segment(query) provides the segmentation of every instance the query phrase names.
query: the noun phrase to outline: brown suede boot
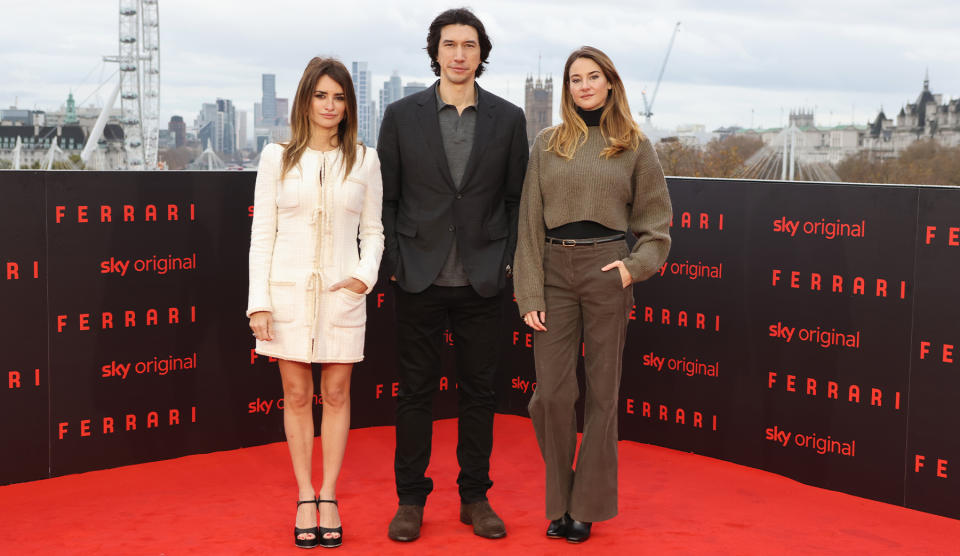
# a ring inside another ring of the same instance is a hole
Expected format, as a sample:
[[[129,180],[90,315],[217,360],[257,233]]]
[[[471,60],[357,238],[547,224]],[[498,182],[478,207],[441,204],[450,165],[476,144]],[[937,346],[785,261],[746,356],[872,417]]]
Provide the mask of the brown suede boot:
[[[389,525],[388,532],[388,537],[394,541],[407,542],[415,540],[419,537],[422,521],[424,506],[410,505],[405,505],[401,504]]]
[[[461,503],[460,516],[460,521],[465,524],[473,525],[474,533],[479,536],[493,539],[505,537],[506,533],[504,522],[500,519],[491,507],[488,501],[484,500],[479,502],[471,503]]]

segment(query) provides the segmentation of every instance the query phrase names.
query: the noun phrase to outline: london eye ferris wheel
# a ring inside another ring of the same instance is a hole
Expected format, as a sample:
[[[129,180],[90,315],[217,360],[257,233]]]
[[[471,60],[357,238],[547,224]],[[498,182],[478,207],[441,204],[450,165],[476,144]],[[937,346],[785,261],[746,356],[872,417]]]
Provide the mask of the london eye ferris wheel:
[[[118,56],[104,56],[105,61],[118,63],[119,79],[90,136],[81,158],[86,162],[95,150],[110,111],[114,105],[119,93],[121,105],[120,123],[124,134],[124,148],[126,155],[126,168],[132,170],[151,170],[158,169],[160,81],[160,58],[158,0],[119,0]]]

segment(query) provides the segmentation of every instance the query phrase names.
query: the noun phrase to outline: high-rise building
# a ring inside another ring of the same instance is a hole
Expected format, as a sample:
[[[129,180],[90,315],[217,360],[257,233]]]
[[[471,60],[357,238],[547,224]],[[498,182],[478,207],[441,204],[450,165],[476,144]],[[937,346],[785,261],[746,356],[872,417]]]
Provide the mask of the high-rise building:
[[[419,82],[408,82],[403,88],[403,98],[410,95],[424,90],[428,87],[426,84]]]
[[[236,112],[231,100],[223,99],[217,99],[218,119],[217,132],[219,136],[219,142],[220,146],[217,150],[226,154],[233,154],[236,150],[237,123]]]
[[[273,125],[280,126],[289,126],[289,120],[290,112],[288,98],[276,98],[276,123]]]
[[[263,125],[269,127],[276,125],[276,120],[278,116],[278,112],[276,102],[276,78],[275,74],[262,74],[262,100],[261,107],[262,111]]]
[[[528,76],[525,85],[525,114],[527,126],[528,145],[532,145],[539,131],[552,125],[552,105],[553,93],[552,76],[543,80],[538,76],[535,81],[532,76]]]
[[[383,88],[379,93],[379,120],[382,120],[387,105],[403,97],[403,89],[400,76],[397,71],[394,71],[389,80],[384,82]]]
[[[237,149],[242,150],[247,148],[247,111],[237,111]]]
[[[186,125],[182,117],[178,115],[172,115],[168,125],[168,129],[171,135],[172,135],[174,147],[177,148],[184,146],[186,142]]]
[[[254,102],[254,129],[258,128],[263,127],[262,106],[261,102]]]
[[[236,114],[232,101],[225,99],[217,99],[215,103],[204,103],[197,119],[196,126],[201,143],[201,147],[205,149],[210,146],[216,151],[231,154],[235,152],[237,131]]]
[[[367,145],[376,146],[377,121],[376,123],[378,113],[375,108],[375,102],[371,97],[372,74],[367,68],[367,62],[361,62],[353,61],[352,66],[352,75],[357,103],[358,115],[358,135],[361,141]]]

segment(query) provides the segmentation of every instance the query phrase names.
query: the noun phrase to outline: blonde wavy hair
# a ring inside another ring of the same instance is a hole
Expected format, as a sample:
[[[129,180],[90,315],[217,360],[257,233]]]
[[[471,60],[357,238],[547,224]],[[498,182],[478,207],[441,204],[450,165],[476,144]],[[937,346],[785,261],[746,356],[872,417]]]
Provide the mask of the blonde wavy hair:
[[[599,49],[589,46],[582,46],[571,53],[565,64],[561,100],[562,123],[554,128],[549,137],[546,150],[566,159],[572,159],[577,149],[586,142],[588,133],[587,125],[577,112],[573,97],[570,91],[570,67],[577,60],[583,58],[592,60],[599,66],[611,88],[602,110],[600,121],[600,131],[607,145],[599,155],[608,159],[619,155],[625,151],[637,149],[641,141],[645,139],[637,124],[632,118],[623,83],[611,59]]]

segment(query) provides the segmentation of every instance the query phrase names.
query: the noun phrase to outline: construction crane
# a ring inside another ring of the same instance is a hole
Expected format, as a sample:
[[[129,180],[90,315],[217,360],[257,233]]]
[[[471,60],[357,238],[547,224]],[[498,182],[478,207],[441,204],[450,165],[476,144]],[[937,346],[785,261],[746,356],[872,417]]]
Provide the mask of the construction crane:
[[[652,110],[657,94],[674,42],[676,36],[682,23],[678,21],[675,25],[658,77],[654,90],[649,102],[646,95],[646,90],[642,91],[642,97],[644,105],[644,110],[642,114],[645,119],[645,123],[649,125],[651,122]]]

